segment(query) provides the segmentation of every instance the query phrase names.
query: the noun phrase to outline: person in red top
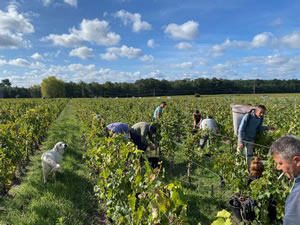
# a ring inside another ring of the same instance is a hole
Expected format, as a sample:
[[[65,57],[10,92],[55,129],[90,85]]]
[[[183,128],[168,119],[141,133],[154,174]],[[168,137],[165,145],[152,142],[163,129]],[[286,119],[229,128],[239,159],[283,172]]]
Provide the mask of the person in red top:
[[[193,132],[196,133],[198,131],[200,124],[202,118],[200,113],[199,110],[195,110],[193,113]]]

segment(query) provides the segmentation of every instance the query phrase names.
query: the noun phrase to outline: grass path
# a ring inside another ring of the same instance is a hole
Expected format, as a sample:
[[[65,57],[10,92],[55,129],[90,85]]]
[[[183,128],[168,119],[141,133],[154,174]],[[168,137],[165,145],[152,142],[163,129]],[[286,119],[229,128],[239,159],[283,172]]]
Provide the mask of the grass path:
[[[21,184],[12,188],[9,193],[0,203],[0,224],[32,225],[36,224],[41,225],[71,224],[74,225],[105,224],[103,217],[97,207],[97,203],[94,198],[93,193],[93,186],[85,176],[86,171],[83,164],[82,157],[84,146],[80,133],[80,128],[70,102],[52,125],[48,132],[47,140],[42,145],[42,150],[31,157],[31,161],[28,167],[28,171]],[[69,144],[65,151],[62,166],[64,170],[63,174],[58,173],[56,183],[49,182],[44,184],[42,179],[41,156],[42,152],[51,149],[59,140]]]

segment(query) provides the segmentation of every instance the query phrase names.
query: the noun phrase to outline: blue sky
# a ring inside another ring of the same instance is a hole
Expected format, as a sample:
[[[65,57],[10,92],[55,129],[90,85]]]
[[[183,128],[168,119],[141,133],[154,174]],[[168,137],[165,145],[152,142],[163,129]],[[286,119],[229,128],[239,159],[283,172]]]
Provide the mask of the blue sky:
[[[226,0],[122,0],[17,0],[11,1],[1,0],[0,5],[0,79],[10,79],[12,86],[27,87],[41,83],[42,79],[53,76],[66,82],[93,82],[104,83],[108,81],[115,82],[133,82],[139,79],[151,78],[168,80],[205,78],[242,79],[300,79],[300,4],[298,0]]]

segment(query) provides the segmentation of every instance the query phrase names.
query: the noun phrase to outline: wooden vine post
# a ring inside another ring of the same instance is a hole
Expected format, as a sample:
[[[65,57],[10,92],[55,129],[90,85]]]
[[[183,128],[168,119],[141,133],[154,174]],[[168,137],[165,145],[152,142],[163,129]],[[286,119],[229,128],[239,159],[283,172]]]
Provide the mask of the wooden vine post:
[[[188,181],[190,185],[191,183],[191,163],[189,162],[187,166],[187,171]]]

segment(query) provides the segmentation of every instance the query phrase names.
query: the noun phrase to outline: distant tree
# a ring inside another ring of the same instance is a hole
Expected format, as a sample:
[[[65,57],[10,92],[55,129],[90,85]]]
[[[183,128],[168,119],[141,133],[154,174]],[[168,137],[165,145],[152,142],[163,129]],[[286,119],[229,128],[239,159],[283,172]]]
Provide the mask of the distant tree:
[[[85,97],[89,97],[89,90],[87,88],[87,84],[85,82],[81,81],[78,83],[78,85],[80,89],[80,97],[87,98]]]
[[[13,88],[8,88],[8,96],[6,97],[11,98],[16,98],[16,96],[19,96],[20,97],[18,88],[16,87],[11,87]]]
[[[41,92],[43,97],[54,98],[64,97],[66,96],[65,89],[65,84],[62,80],[58,80],[55,76],[53,76],[43,79],[41,86]]]
[[[90,97],[97,97],[102,96],[103,92],[103,88],[102,87],[99,83],[95,82],[90,82],[92,83],[87,84],[87,89],[90,95]]]
[[[13,87],[12,89],[15,94],[15,95],[9,97],[14,98],[16,98],[18,96],[20,98],[30,98],[31,96],[29,91],[28,88],[20,87],[22,88],[17,87]]]
[[[9,79],[3,79],[1,84],[3,85],[1,86],[10,87],[11,87],[11,83],[10,83]]]
[[[115,87],[114,83],[113,83],[109,81],[105,82],[102,86],[103,86],[103,97],[114,97],[115,93]]]
[[[33,98],[40,98],[42,96],[41,93],[41,86],[39,85],[35,85],[30,87],[29,88],[30,96]]]
[[[79,98],[82,97],[81,94],[81,89],[79,85],[73,82],[68,82],[70,83],[65,83],[66,97],[71,98],[71,97],[75,98]]]
[[[0,98],[6,98],[8,94],[7,88],[2,85],[2,82],[0,85]]]

